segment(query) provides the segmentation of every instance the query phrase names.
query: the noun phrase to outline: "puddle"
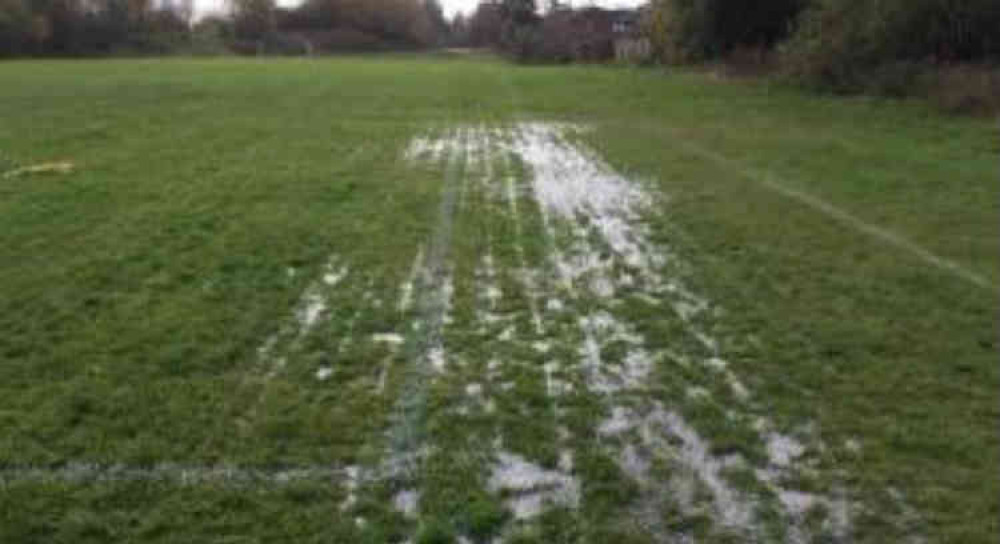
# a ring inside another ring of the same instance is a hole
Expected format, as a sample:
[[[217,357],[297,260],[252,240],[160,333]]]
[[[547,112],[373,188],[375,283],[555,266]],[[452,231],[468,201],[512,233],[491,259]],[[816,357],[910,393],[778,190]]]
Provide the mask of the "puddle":
[[[445,371],[448,359],[445,346],[441,337],[443,327],[453,322],[452,312],[452,299],[454,292],[452,276],[448,274],[439,280],[436,289],[432,284],[421,304],[426,318],[416,320],[413,324],[414,328],[427,338],[429,342],[429,347],[423,357],[433,371],[441,374]],[[423,272],[428,278],[432,275],[430,271]]]
[[[646,387],[648,379],[651,376],[653,368],[653,361],[648,352],[642,349],[634,349],[627,352],[621,372],[622,379],[625,387],[632,390],[636,390]]]
[[[838,541],[850,541],[852,504],[842,490],[823,495],[782,487],[808,459],[815,443],[771,431],[766,419],[756,429],[768,454],[766,467],[751,467],[739,456],[713,456],[709,443],[680,413],[655,402],[645,389],[659,367],[707,376],[729,387],[737,401],[727,413],[746,419],[751,394],[719,353],[727,338],[713,337],[710,319],[718,312],[705,300],[687,290],[678,278],[664,271],[673,255],[655,243],[639,219],[653,199],[640,185],[621,176],[597,156],[568,139],[579,127],[549,123],[524,123],[502,132],[473,126],[413,140],[405,152],[408,160],[466,162],[467,179],[447,181],[438,227],[426,250],[420,246],[399,288],[398,311],[415,311],[412,326],[421,347],[404,370],[400,395],[387,436],[392,440],[385,462],[364,477],[396,477],[412,483],[434,445],[423,442],[427,369],[442,373],[460,364],[457,349],[449,360],[441,329],[452,321],[453,285],[448,260],[453,210],[448,198],[458,198],[460,208],[468,191],[489,185],[514,224],[518,266],[512,271],[526,291],[537,336],[524,339],[542,360],[561,357],[567,345],[540,337],[546,325],[539,311],[565,313],[580,338],[576,356],[544,362],[546,393],[555,398],[574,390],[569,378],[584,371],[586,393],[597,393],[608,416],[585,431],[613,439],[599,441],[627,474],[641,484],[637,510],[653,510],[674,499],[690,514],[703,515],[702,495],[716,523],[737,530],[750,541],[758,525],[755,513],[760,497],[745,494],[723,477],[729,468],[747,468],[774,494],[770,499],[790,517],[788,542],[812,541],[801,522],[818,506],[829,513],[822,526]],[[556,468],[550,470],[497,446],[484,446],[495,456],[486,483],[491,492],[501,495],[519,521],[542,514],[547,504],[578,508],[582,483],[575,477],[572,451],[561,450]],[[327,293],[347,278],[348,268],[332,258],[304,292],[279,330],[258,348],[259,358],[279,369],[297,341],[319,325],[329,311]],[[689,349],[679,344],[656,350],[636,333],[636,323],[621,317],[615,297],[624,293],[638,297],[668,318],[682,321],[688,334],[702,345]],[[550,239],[568,243],[547,249],[548,258],[564,290],[548,293],[541,289],[546,278],[525,264],[522,223],[529,215],[518,206],[529,190],[538,201],[543,227]],[[492,253],[485,254],[476,278],[482,302],[493,312],[503,300]],[[392,506],[409,519],[419,515],[420,489],[405,489],[392,496]],[[339,507],[345,511],[357,507],[361,468],[344,468],[345,497]],[[483,384],[455,381],[468,397],[479,398],[487,414],[497,410],[493,399],[483,398]],[[483,382],[504,390],[514,389],[514,382],[498,383],[501,359],[490,358]],[[706,387],[681,385],[683,394],[702,403],[715,402]],[[372,342],[397,347],[404,343],[404,336],[387,331],[370,336]],[[890,490],[908,524],[920,524],[918,517],[895,490]],[[520,183],[513,168],[514,154],[529,173],[530,183]],[[662,461],[670,466],[672,477],[659,480],[651,468]],[[317,380],[329,380],[334,370],[326,365],[315,370]],[[571,440],[563,419],[556,426],[559,441]],[[500,326],[500,339],[516,340],[513,328]],[[494,172],[495,153],[503,153],[504,171]],[[843,446],[858,455],[862,445],[852,438]],[[384,388],[387,367],[382,367],[376,388]],[[503,318],[486,312],[483,323],[499,322]],[[281,280],[295,279],[297,271],[290,267]],[[275,480],[294,479],[295,474],[275,473]]]
[[[347,495],[340,505],[340,511],[346,511],[353,507],[357,502],[357,493],[361,472],[360,467],[352,465],[345,468],[345,479],[344,484]]]
[[[303,300],[304,305],[297,314],[297,319],[299,326],[300,333],[308,332],[318,321],[320,317],[327,309],[327,303],[325,297],[321,294],[317,292],[307,292]]]
[[[635,206],[645,200],[644,195],[629,181],[617,174],[596,157],[588,154],[566,140],[564,134],[564,127],[543,123],[526,123],[520,125],[513,144],[514,150],[533,172],[532,181],[535,197],[547,212],[572,222],[579,212],[599,219],[598,224],[606,240],[622,243],[614,249],[625,249],[629,235],[630,226],[624,219],[635,218],[633,213]]]
[[[714,357],[706,360],[704,364],[711,369],[717,372],[725,372],[728,368],[728,363],[720,358]]]
[[[490,303],[491,308],[495,308],[497,303],[502,297],[502,293],[501,289],[495,286],[491,285],[486,288],[485,294]]]
[[[272,377],[284,368],[287,362],[287,356],[297,348],[304,337],[312,331],[328,311],[327,291],[345,278],[349,272],[345,264],[338,266],[338,259],[333,255],[323,266],[320,278],[307,285],[299,299],[293,307],[292,314],[257,350],[258,361],[268,367],[268,376]],[[297,273],[294,268],[286,268],[286,277],[293,278]]]
[[[787,467],[805,452],[805,446],[795,438],[779,433],[773,432],[766,435],[766,449],[771,464],[780,467]]]
[[[912,544],[925,544],[927,541],[926,537],[919,533],[919,527],[924,523],[919,514],[906,500],[903,494],[899,490],[894,487],[889,487],[887,491],[892,501],[895,505],[899,512],[896,522],[899,527],[908,535],[906,541]]]
[[[418,137],[413,139],[405,151],[403,156],[408,160],[413,161],[426,160],[434,162],[438,162],[444,159],[449,151],[457,147],[456,142],[460,142],[458,131],[450,131],[448,138],[440,138]]]
[[[641,484],[649,484],[648,475],[651,465],[648,455],[642,455],[638,452],[638,448],[633,443],[628,443],[622,450],[619,459],[619,465],[621,469],[635,481]]]
[[[694,386],[686,388],[686,394],[689,398],[697,400],[704,399],[709,399],[710,395],[708,391],[704,388],[699,386]]]
[[[395,495],[393,499],[393,503],[396,510],[402,513],[407,519],[415,519],[418,513],[419,501],[420,495],[418,491],[412,490],[402,490]]]
[[[404,313],[412,307],[414,286],[420,273],[423,268],[424,254],[424,249],[422,244],[418,249],[409,274],[400,288],[400,296],[398,308],[401,313]]]
[[[440,373],[445,370],[446,363],[445,352],[443,346],[438,345],[430,349],[427,356],[432,368],[436,371]]]
[[[482,273],[485,277],[487,284],[485,287],[485,295],[492,309],[494,309],[499,299],[502,298],[502,290],[495,284],[497,275],[493,256],[489,252],[482,258]]]
[[[528,122],[503,130],[469,127],[444,133],[438,139],[415,139],[406,153],[411,160],[439,160],[450,154],[464,154],[482,187],[494,190],[515,230],[512,242],[519,266],[514,272],[525,289],[536,333],[541,336],[545,327],[539,308],[550,314],[586,310],[574,316],[579,339],[574,360],[546,361],[543,366],[547,396],[554,398],[573,390],[568,376],[582,375],[585,393],[598,396],[609,417],[593,423],[599,436],[616,437],[606,445],[625,473],[639,481],[644,494],[637,507],[642,523],[659,524],[663,538],[672,534],[656,511],[669,500],[698,515],[700,496],[706,495],[716,523],[750,537],[758,530],[757,501],[772,500],[793,518],[820,502],[831,512],[828,524],[849,523],[832,499],[777,487],[779,472],[793,474],[807,447],[791,437],[757,429],[770,457],[767,469],[751,466],[740,456],[713,456],[708,442],[676,411],[668,410],[648,396],[658,368],[683,367],[686,373],[698,372],[731,391],[729,411],[738,425],[754,406],[751,393],[722,357],[723,340],[712,335],[712,320],[720,311],[683,285],[684,265],[655,239],[640,218],[655,202],[642,185],[621,175],[594,153],[572,140],[572,133],[581,129],[572,125]],[[566,467],[549,471],[496,447],[498,461],[490,478],[490,489],[503,492],[518,520],[537,515],[546,501],[577,504],[579,487]],[[665,319],[680,320],[682,333],[697,344],[690,348],[683,344],[653,348],[620,308],[623,293],[659,308]],[[556,276],[558,292],[543,292],[540,271],[528,268],[524,254],[521,204],[528,190],[537,202],[542,229],[548,238],[546,256]],[[486,326],[504,320],[493,314],[504,294],[497,285],[493,254],[487,251],[476,271],[481,327],[505,341],[521,340],[522,329]],[[767,497],[742,493],[723,476],[731,469],[746,469],[775,492]],[[558,358],[563,351],[557,339],[526,339],[540,356]],[[647,482],[653,461],[660,458],[676,470],[668,481]],[[682,394],[701,403],[715,403],[708,386],[689,384]],[[439,370],[445,369],[443,346],[428,356]],[[487,378],[498,379],[499,360],[489,360]],[[527,170],[528,184],[518,180],[514,159]],[[503,170],[494,173],[492,157],[502,154]],[[496,384],[502,391],[513,387],[508,382]],[[619,396],[629,398],[626,408]],[[663,198],[655,199],[658,210]]]
[[[516,519],[529,519],[538,516],[547,504],[575,508],[579,506],[580,492],[580,483],[568,473],[572,468],[572,457],[567,452],[561,455],[560,464],[569,466],[561,466],[559,470],[547,470],[517,455],[500,450],[497,454],[497,461],[488,482],[488,488],[495,493],[503,493],[506,497],[505,503],[514,514]]]
[[[395,333],[377,333],[372,336],[372,340],[377,343],[381,343],[388,344],[395,347],[404,344],[404,339],[402,335]]]
[[[333,263],[327,263],[322,279],[324,284],[329,287],[335,286],[350,272],[346,266],[342,266],[338,269],[335,269]]]
[[[296,315],[300,336],[307,334],[318,322],[320,318],[328,309],[327,299],[320,285],[314,284],[306,288]],[[347,275],[348,271],[346,267],[334,268],[335,264],[332,260],[324,266],[322,281],[325,287],[334,287]]]
[[[633,416],[631,417],[628,409],[620,406],[616,406],[612,408],[612,415],[600,423],[598,430],[601,434],[609,436],[619,434],[632,428],[635,424]]]
[[[600,311],[579,319],[578,324],[583,336],[583,340],[578,350],[587,385],[590,391],[606,395],[619,392],[625,389],[638,389],[645,386],[653,367],[653,361],[648,352],[639,346],[643,341],[642,337],[630,331],[628,327],[606,312]],[[620,360],[606,361],[602,354],[602,348],[616,343],[631,346]]]
[[[538,308],[538,296],[536,282],[528,266],[524,248],[521,241],[523,237],[523,229],[517,202],[518,202],[517,180],[512,174],[506,176],[504,182],[508,204],[509,212],[514,224],[514,249],[521,268],[516,275],[523,286],[528,299],[529,307],[535,331],[539,335],[544,334],[544,326]],[[511,171],[511,159],[509,154],[504,153],[505,170]]]
[[[650,243],[648,233],[639,220],[641,211],[649,207],[653,199],[640,185],[622,176],[592,152],[567,139],[567,134],[581,129],[550,123],[523,123],[517,128],[512,149],[530,169],[534,194],[540,206],[545,226],[553,238],[552,220],[556,218],[574,225],[577,239],[567,257],[556,251],[552,253],[565,284],[569,284],[590,274],[589,289],[599,297],[610,298],[615,294],[617,286],[632,286],[636,280],[635,276],[613,274],[611,259],[602,258],[603,251],[586,237],[591,228],[597,232],[601,241],[627,266],[637,269],[647,283],[657,286],[660,282],[658,271],[668,259],[662,249]]]
[[[680,441],[680,446],[673,448],[676,459],[703,483],[711,491],[718,519],[722,524],[732,528],[743,529],[751,528],[754,524],[753,515],[753,502],[742,496],[722,477],[723,470],[730,467],[740,466],[744,463],[737,455],[721,458],[711,455],[709,446],[691,426],[676,413],[666,411],[659,407],[651,416],[649,420],[661,425]],[[652,432],[651,427],[646,428]]]

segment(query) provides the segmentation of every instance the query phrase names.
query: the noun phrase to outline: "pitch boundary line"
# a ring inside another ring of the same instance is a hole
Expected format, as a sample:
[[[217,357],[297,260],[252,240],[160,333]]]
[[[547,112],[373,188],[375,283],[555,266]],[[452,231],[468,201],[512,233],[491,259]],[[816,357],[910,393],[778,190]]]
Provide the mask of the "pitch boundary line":
[[[742,176],[772,191],[809,207],[841,223],[882,242],[907,252],[928,264],[976,286],[1000,294],[1000,288],[985,277],[951,260],[935,254],[910,240],[891,231],[869,223],[842,209],[813,195],[778,182],[769,175],[765,175],[721,154],[689,141],[678,140],[681,145],[693,153],[716,163],[738,171]]]

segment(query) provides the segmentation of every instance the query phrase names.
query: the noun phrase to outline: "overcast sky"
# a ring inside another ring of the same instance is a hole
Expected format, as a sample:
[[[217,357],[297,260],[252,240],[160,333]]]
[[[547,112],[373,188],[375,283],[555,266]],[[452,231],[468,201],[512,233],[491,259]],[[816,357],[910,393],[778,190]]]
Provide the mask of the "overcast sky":
[[[574,0],[570,1],[564,0],[564,3],[575,6],[596,5],[604,7],[633,7],[642,4],[646,0]],[[449,18],[459,11],[467,13],[471,12],[479,2],[479,0],[440,0]],[[221,9],[224,0],[195,0],[196,10],[200,15]],[[276,0],[280,6],[296,6],[301,0]],[[545,3],[540,1],[540,5]]]

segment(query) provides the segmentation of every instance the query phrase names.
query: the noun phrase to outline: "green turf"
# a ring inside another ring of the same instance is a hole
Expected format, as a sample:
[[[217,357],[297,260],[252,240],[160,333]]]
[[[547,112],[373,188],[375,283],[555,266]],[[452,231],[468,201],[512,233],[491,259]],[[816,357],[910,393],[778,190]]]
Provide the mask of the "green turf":
[[[598,309],[630,321],[653,347],[698,357],[699,346],[680,322],[637,294],[612,301],[568,293],[547,258],[579,241],[568,229],[548,238],[523,165],[486,156],[491,168],[510,178],[512,192],[475,185],[485,166],[469,156],[415,164],[402,156],[412,138],[469,125],[505,126],[522,120],[571,121],[593,128],[577,138],[659,198],[644,220],[651,237],[684,264],[674,272],[719,308],[709,324],[733,370],[753,392],[753,410],[786,430],[809,426],[817,437],[816,474],[802,474],[798,489],[844,489],[864,508],[852,519],[852,541],[887,542],[918,534],[931,542],[993,542],[1000,531],[996,316],[1000,280],[998,134],[990,121],[941,116],[920,103],[816,97],[761,83],[722,83],[699,74],[598,67],[526,68],[489,60],[385,56],[319,60],[187,60],[1,63],[0,68],[0,471],[0,542],[448,541],[458,534],[483,541],[503,533],[510,542],[643,542],[649,535],[623,522],[649,494],[621,474],[594,428],[612,408],[564,368],[575,392],[555,401],[546,394],[545,358],[529,346],[551,339],[551,357],[569,362],[581,341],[577,317]],[[25,467],[56,470],[74,463],[150,467],[164,464],[266,471],[377,464],[401,428],[413,431],[412,444],[433,444],[417,473],[362,484],[357,504],[344,508],[345,484],[317,479],[290,482],[44,481],[12,477]],[[746,424],[725,414],[736,403],[722,382],[702,370],[659,362],[649,395],[681,412],[708,439],[714,452],[761,459],[762,446]],[[573,471],[583,482],[578,510],[551,509],[533,523],[517,523],[488,483],[489,446],[500,435],[509,451],[552,470],[563,447],[577,452]],[[440,380],[405,371],[427,341],[411,324],[432,313],[445,273],[454,281],[450,321],[433,327],[460,366]],[[660,505],[667,527],[707,542],[739,539],[708,519]],[[396,307],[418,251],[438,257],[440,277],[417,281],[412,308]],[[328,307],[316,326],[300,334],[287,328],[309,289],[320,289]],[[394,492],[419,487],[420,510],[410,519],[390,507]],[[53,161],[72,161],[73,173],[3,175],[6,171]],[[499,322],[483,322],[484,282],[500,286]],[[760,540],[782,540],[785,535],[762,498]],[[348,272],[336,286],[316,285],[330,257]],[[258,352],[271,336],[287,359],[278,370]],[[844,220],[779,190],[798,191],[853,219]],[[465,393],[474,382],[496,403],[490,412]],[[565,310],[546,310],[538,293],[573,299]],[[390,331],[406,338],[398,351],[371,338]],[[684,393],[693,384],[710,392],[715,404],[698,403]],[[734,470],[725,479],[756,494],[751,477]],[[600,347],[607,360],[623,359],[626,348],[611,342]],[[489,251],[496,261],[495,278],[487,282],[481,259]],[[912,251],[914,247],[954,265],[945,268]],[[524,288],[523,271],[532,269],[538,289]],[[544,333],[532,324],[533,311],[545,317]],[[898,489],[913,516],[890,497]],[[329,379],[316,380],[316,368],[331,368]],[[490,359],[506,362],[491,378]],[[562,425],[573,438],[556,440]],[[653,467],[668,479],[673,467]]]

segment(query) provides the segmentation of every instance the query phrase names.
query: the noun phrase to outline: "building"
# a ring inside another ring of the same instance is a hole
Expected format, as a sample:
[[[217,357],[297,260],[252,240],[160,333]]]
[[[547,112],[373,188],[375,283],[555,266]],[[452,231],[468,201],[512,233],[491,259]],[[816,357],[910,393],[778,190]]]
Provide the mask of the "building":
[[[617,9],[612,10],[595,7],[587,7],[579,9],[558,8],[550,12],[545,19],[545,30],[550,49],[559,53],[554,57],[575,61],[597,61],[618,60],[628,62],[639,62],[648,57],[650,50],[649,41],[642,36],[641,26],[642,10]]]
[[[643,32],[642,23],[647,8],[640,8],[635,10],[616,10],[612,12],[612,26],[614,58],[620,62],[636,63],[643,62],[651,58],[652,50],[651,42]]]

